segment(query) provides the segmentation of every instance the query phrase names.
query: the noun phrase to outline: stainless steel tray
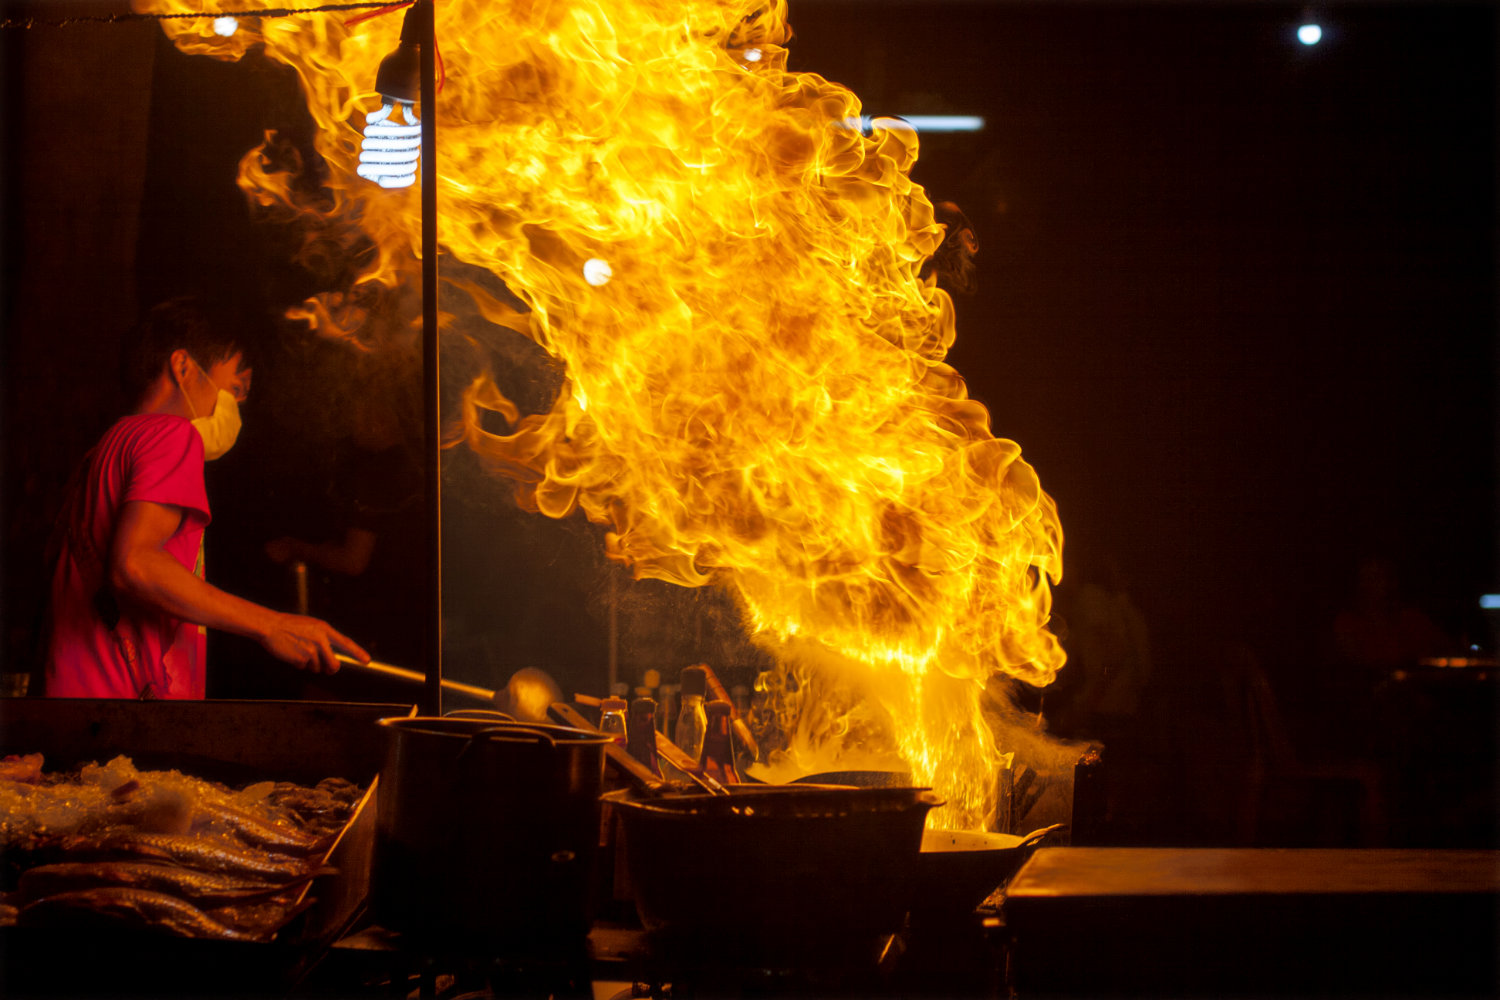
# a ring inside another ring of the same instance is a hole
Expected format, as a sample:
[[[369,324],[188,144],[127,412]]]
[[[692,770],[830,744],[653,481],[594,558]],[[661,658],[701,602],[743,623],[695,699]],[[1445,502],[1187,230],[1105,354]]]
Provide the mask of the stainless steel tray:
[[[126,753],[142,769],[175,768],[195,776],[237,785],[264,780],[283,780],[309,784],[338,775],[368,788],[325,859],[338,873],[318,879],[310,890],[315,902],[273,941],[265,944],[187,939],[143,932],[119,933],[80,942],[75,934],[36,928],[7,928],[0,932],[0,996],[272,996],[286,991],[361,913],[370,885],[381,752],[375,722],[380,718],[415,714],[412,705],[260,701],[144,702],[113,699],[0,699],[0,754],[43,753],[47,770],[63,770]]]

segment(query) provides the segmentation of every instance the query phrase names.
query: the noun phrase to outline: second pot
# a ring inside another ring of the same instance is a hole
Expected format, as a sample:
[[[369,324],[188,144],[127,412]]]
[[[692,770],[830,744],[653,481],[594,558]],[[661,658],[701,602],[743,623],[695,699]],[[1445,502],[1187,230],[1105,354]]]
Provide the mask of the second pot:
[[[588,901],[599,830],[599,796],[606,736],[561,726],[477,719],[416,717],[380,719],[384,754],[378,796],[374,891],[376,917],[382,924],[445,947],[498,949],[572,945],[588,933]]]

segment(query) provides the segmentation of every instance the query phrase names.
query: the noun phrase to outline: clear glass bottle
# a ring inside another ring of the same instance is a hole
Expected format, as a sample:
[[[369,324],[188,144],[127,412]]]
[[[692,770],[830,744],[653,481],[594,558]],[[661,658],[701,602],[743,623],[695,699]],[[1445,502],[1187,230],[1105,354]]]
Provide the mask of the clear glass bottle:
[[[681,693],[681,703],[672,740],[694,763],[701,761],[707,729],[707,718],[705,710],[705,698],[707,687],[706,672],[700,667],[685,667],[680,677]]]
[[[601,703],[601,711],[600,732],[613,737],[616,743],[623,746],[627,745],[627,702],[621,697],[607,697]]]
[[[740,783],[741,779],[735,764],[734,746],[731,728],[732,703],[717,698],[706,705],[707,727],[702,760],[704,774],[724,785]]]

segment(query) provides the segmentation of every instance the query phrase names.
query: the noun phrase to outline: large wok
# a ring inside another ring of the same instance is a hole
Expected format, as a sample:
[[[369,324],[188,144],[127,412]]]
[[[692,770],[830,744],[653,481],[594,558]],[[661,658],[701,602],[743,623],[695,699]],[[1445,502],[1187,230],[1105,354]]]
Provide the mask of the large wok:
[[[927,788],[866,789],[793,786],[739,785],[727,795],[647,795],[629,788],[603,796],[623,822],[625,863],[640,919],[660,949],[687,954],[710,953],[725,960],[764,965],[876,954],[883,937],[899,930],[912,900],[914,870],[926,814],[942,801]]]
[[[999,887],[1010,879],[1031,854],[1060,828],[1060,824],[1020,836],[1007,834],[925,829],[916,868],[920,889],[914,896],[913,911],[929,918],[953,919],[969,914]]]
[[[953,919],[969,914],[1015,873],[1035,849],[1062,827],[1059,823],[1022,836],[1012,834],[929,829],[923,831],[920,853],[916,860],[911,909],[925,918]],[[846,770],[805,775],[782,787],[811,786],[842,786],[852,788],[897,788],[911,785],[911,774],[886,770]]]

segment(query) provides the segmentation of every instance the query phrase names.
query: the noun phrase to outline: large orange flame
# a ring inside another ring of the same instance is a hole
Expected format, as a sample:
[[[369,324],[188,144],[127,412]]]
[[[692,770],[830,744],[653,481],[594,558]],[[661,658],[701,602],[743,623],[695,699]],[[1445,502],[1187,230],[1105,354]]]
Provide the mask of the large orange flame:
[[[798,717],[790,750],[811,755],[848,735],[851,715],[807,697],[806,676],[840,674],[869,719],[917,776],[949,797],[945,825],[982,826],[1002,753],[978,709],[983,683],[996,671],[1045,685],[1064,661],[1048,624],[1050,586],[1060,578],[1062,535],[1055,508],[1015,443],[994,436],[987,412],[944,359],[956,332],[950,298],[917,273],[944,236],[925,193],[908,176],[918,151],[914,132],[894,126],[861,132],[856,95],[816,75],[785,70],[785,0],[440,0],[435,16],[446,81],[434,111],[439,145],[439,239],[445,254],[494,273],[530,307],[522,314],[466,284],[487,318],[526,333],[565,365],[568,382],[548,413],[522,416],[487,377],[465,394],[466,442],[517,481],[522,504],[556,518],[578,508],[608,527],[607,553],[643,577],[730,589],[759,641],[777,652]],[[240,182],[252,199],[317,224],[358,227],[377,247],[357,284],[308,303],[301,315],[337,334],[358,325],[360,288],[410,282],[421,228],[417,190],[383,190],[354,175],[364,114],[381,105],[372,87],[379,60],[396,47],[400,14],[346,27],[339,14],[252,20],[226,40],[195,20],[162,22],[183,50],[236,59],[255,43],[299,73],[330,175],[319,202],[298,193],[274,155],[274,141],[245,157]],[[204,10],[204,0],[135,0],[142,10]],[[503,414],[510,433],[486,433],[480,411]]]

